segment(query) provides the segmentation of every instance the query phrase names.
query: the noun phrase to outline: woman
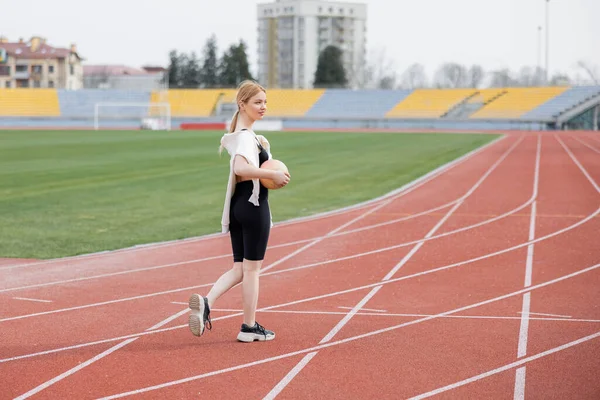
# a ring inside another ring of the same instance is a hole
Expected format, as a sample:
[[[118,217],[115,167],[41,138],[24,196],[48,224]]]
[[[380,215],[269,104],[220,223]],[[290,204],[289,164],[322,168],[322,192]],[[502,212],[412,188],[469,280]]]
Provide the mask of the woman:
[[[211,329],[210,310],[217,299],[234,286],[241,282],[242,286],[244,320],[237,338],[239,341],[246,342],[272,340],[275,336],[274,332],[266,329],[255,320],[259,289],[259,274],[265,254],[272,222],[268,201],[268,189],[261,185],[259,179],[265,178],[272,179],[279,188],[289,184],[290,174],[279,171],[259,169],[263,162],[272,158],[269,143],[263,136],[257,135],[252,130],[254,122],[263,118],[267,108],[266,90],[254,81],[244,81],[239,85],[236,100],[238,109],[233,117],[229,131],[222,137],[220,151],[226,149],[230,155],[230,171],[222,219],[222,231],[230,233],[233,252],[233,267],[222,275],[213,286],[205,298],[195,293],[189,298],[189,306],[192,311],[189,317],[189,327],[194,335],[201,336],[205,328]]]

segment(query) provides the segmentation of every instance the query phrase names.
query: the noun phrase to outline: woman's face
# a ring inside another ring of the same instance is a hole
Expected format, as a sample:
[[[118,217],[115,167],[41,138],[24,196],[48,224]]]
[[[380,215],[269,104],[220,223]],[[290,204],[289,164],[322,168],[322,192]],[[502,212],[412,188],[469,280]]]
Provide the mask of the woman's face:
[[[255,121],[262,119],[267,109],[266,102],[267,104],[266,95],[263,91],[258,91],[260,92],[248,100],[248,102],[243,105],[243,109],[249,117],[251,119]]]

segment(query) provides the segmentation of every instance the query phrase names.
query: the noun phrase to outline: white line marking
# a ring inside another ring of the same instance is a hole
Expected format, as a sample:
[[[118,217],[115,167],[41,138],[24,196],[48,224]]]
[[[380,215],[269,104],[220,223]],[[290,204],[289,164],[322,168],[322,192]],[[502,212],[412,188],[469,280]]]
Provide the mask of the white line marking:
[[[525,380],[526,366],[516,369],[515,385],[514,390],[514,400],[525,400]]]
[[[569,149],[562,141],[559,136],[555,134],[554,136],[569,155],[573,161],[579,168],[596,190],[596,191],[600,193],[600,188],[587,171],[580,163]]]
[[[387,313],[387,310],[381,310],[373,309],[361,308],[360,311],[372,312],[381,313]],[[338,308],[343,309],[347,309],[351,310],[354,308],[350,307],[339,306]]]
[[[528,312],[529,315],[537,315],[553,317],[564,318],[572,318],[572,316],[561,315],[555,314],[542,313]]]
[[[50,380],[49,380],[24,394],[19,396],[14,400],[20,400],[28,398],[67,377],[84,368],[101,359],[124,346],[138,339],[136,338],[131,338],[120,343],[103,352],[92,358],[84,362],[56,377]]]
[[[471,151],[458,158],[451,161],[410,182],[403,186],[376,198],[372,199],[346,207],[309,216],[296,218],[278,223],[274,226],[284,226],[297,223],[322,219],[367,207],[371,205],[395,195],[409,187],[413,184],[427,178],[437,177],[477,154],[508,138],[510,136],[504,135],[484,145]],[[66,261],[97,257],[124,252],[134,252],[142,250],[153,250],[159,248],[170,246],[186,245],[190,243],[204,241],[210,239],[218,238],[226,235],[221,233],[215,233],[197,237],[137,245],[127,248],[103,251],[75,256],[59,258],[24,264],[9,265],[0,267],[0,270],[11,269],[50,264],[58,262],[62,263]]]
[[[134,338],[130,338],[120,343],[101,353],[58,376],[40,385],[26,393],[18,397],[15,400],[25,399],[44,390],[54,384],[73,374],[99,360],[133,342],[140,337],[136,337]],[[150,328],[146,329],[146,332],[155,330],[168,323],[174,319],[188,312],[189,308],[187,308],[181,312],[162,321]]]
[[[475,183],[437,223],[425,236],[425,239],[430,238],[460,206],[471,195],[514,149],[523,140],[522,138],[514,143]],[[353,317],[384,285],[381,285],[374,288],[355,305],[323,338],[318,344],[328,343]],[[273,388],[267,397],[272,400],[283,390],[300,371],[316,354],[311,353],[303,358],[297,366],[289,373]],[[422,246],[425,242],[420,242],[413,247],[402,259],[402,260],[385,275],[382,281],[389,281],[401,267],[405,265]]]
[[[438,389],[410,398],[410,400],[419,400],[433,396],[482,379],[511,369],[538,359],[558,352],[580,344],[600,337],[600,331],[582,338],[528,357],[527,357],[506,365],[472,377],[456,383],[442,387]]]
[[[574,137],[575,139],[584,145],[597,153],[600,153],[600,150],[597,149],[593,146],[583,141],[579,138],[578,137]]]
[[[204,378],[271,362],[303,354],[312,352],[388,332],[397,330],[404,327],[417,324],[443,316],[463,311],[509,298],[533,290],[553,284],[594,270],[600,266],[600,263],[592,266],[549,281],[534,285],[529,288],[523,289],[480,302],[441,313],[432,317],[415,320],[355,336],[280,355],[244,364],[168,382],[131,391],[108,396],[100,400],[106,400],[128,396],[147,392],[197,380]],[[594,334],[559,347],[521,360],[504,367],[502,367],[502,371],[520,365],[533,360],[595,338],[600,336],[600,332]],[[489,373],[485,373],[490,375],[501,372],[499,368],[497,372]]]
[[[48,300],[34,299],[30,298],[18,297],[13,297],[13,299],[17,300],[30,301],[37,302],[50,303],[54,301]]]
[[[174,320],[187,313],[191,310],[187,307],[185,309],[169,317],[155,325],[150,328],[147,329],[147,331],[150,331],[158,329],[163,326]]]
[[[517,357],[520,358],[526,356],[528,336],[529,317],[530,301],[530,297],[531,293],[525,293],[523,296],[522,313],[519,334],[518,348]]]
[[[286,375],[262,400],[272,400],[284,389],[288,382],[290,382],[310,361],[318,352],[312,352],[308,354],[296,365]]]
[[[363,309],[354,315],[365,316],[410,317],[427,317],[434,314],[395,313],[385,312],[385,310],[371,310]],[[261,309],[256,312],[273,313],[317,315],[346,315],[346,312],[326,311],[294,310],[274,310],[276,309],[267,310]],[[560,316],[552,317],[552,314],[542,314],[550,317],[529,317],[530,320],[544,321],[579,322],[600,323],[600,319],[573,319],[569,317]],[[484,319],[507,320],[521,320],[521,317],[509,316],[479,315],[452,315],[439,318],[460,319]],[[244,311],[241,309],[229,309],[215,308],[211,311],[220,312],[233,312],[238,313]],[[350,309],[350,307],[339,307],[346,308]],[[537,313],[529,313],[532,315]]]

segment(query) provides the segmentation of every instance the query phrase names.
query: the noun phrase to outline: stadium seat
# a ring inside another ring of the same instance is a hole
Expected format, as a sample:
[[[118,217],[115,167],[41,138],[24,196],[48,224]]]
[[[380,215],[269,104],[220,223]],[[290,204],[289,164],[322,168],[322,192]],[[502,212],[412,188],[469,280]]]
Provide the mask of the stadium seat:
[[[49,116],[60,116],[60,108],[56,89],[34,89],[28,88],[24,89],[17,88],[13,89],[0,89],[0,116],[28,116],[32,117]]]

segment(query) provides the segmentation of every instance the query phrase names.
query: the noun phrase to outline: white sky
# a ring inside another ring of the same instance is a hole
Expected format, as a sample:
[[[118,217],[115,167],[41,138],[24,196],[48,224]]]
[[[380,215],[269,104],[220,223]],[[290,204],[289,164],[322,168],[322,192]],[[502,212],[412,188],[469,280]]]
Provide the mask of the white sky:
[[[219,53],[242,37],[248,46],[252,73],[256,73],[257,28],[256,5],[267,1],[245,0],[106,0],[90,2],[83,0],[0,0],[0,34],[12,41],[37,35],[47,38],[49,44],[64,48],[75,42],[86,64],[123,64],[136,67],[149,64],[167,66],[168,52],[173,49],[188,53],[195,50],[200,57],[206,40],[213,32],[218,36]],[[538,58],[538,26],[542,27],[541,64],[545,64],[545,0],[367,0],[355,2],[367,4],[367,52],[384,51],[388,60],[393,61],[399,74],[413,62],[423,63],[430,78],[442,62],[456,62],[467,65],[480,64],[487,70],[505,67],[516,70],[525,65],[536,66]],[[581,59],[600,68],[600,0],[550,0],[550,44],[549,61],[551,74],[561,71],[573,75],[579,71],[575,63]]]

